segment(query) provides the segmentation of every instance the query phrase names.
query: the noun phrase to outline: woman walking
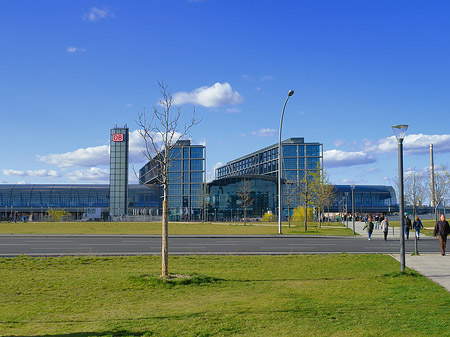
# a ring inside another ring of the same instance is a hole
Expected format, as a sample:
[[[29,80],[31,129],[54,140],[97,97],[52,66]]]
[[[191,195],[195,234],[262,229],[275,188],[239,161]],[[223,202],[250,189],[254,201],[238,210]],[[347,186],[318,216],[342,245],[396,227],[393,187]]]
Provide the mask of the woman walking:
[[[417,215],[415,218],[415,221],[413,223],[413,227],[415,230],[416,237],[419,241],[420,237],[420,231],[423,227],[421,221]]]
[[[381,228],[383,232],[384,236],[384,239],[386,242],[388,233],[389,226],[388,219],[386,216],[381,223]]]
[[[374,225],[372,221],[372,217],[369,216],[368,221],[364,227],[363,230],[366,228],[368,228],[368,240],[371,240],[372,233],[374,228]]]

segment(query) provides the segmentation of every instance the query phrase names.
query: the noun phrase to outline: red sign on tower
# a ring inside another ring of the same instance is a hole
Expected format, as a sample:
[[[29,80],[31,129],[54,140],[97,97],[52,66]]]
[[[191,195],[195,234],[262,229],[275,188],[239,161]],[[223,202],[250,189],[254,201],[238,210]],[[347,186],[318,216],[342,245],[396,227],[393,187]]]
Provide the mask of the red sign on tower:
[[[113,134],[112,141],[115,142],[123,142],[124,140],[123,134]]]

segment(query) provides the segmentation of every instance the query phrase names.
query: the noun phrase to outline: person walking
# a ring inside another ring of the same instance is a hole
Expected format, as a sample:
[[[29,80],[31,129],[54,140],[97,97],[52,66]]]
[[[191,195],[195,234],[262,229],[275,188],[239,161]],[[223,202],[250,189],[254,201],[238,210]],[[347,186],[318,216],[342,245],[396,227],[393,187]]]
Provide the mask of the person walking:
[[[384,239],[386,242],[388,233],[389,225],[388,218],[386,217],[382,220],[381,224],[381,228],[383,232],[384,236]]]
[[[420,238],[420,231],[423,227],[421,221],[417,215],[415,218],[415,221],[413,223],[413,228],[415,231],[416,238],[419,240]]]
[[[375,216],[375,229],[379,229],[379,217],[377,213]]]
[[[434,235],[435,239],[439,233],[439,236],[441,252],[441,256],[445,256],[447,237],[450,232],[450,228],[449,224],[445,219],[445,215],[441,213],[440,220],[441,221],[437,221],[435,226],[433,235]]]
[[[409,233],[412,226],[411,219],[410,220],[408,216],[405,212],[404,224],[404,228],[406,239],[409,240]]]
[[[365,228],[369,228],[367,229],[368,231],[368,240],[371,240],[372,233],[374,228],[374,225],[372,221],[372,217],[369,216],[368,221],[364,227],[363,230],[365,230]]]

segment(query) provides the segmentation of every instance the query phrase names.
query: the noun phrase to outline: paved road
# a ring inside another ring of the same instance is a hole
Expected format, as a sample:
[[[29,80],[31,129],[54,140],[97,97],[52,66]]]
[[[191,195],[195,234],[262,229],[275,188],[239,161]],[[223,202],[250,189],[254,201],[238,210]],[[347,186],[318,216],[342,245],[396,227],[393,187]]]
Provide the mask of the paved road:
[[[400,245],[397,237],[386,241],[377,238],[369,241],[364,237],[287,236],[169,236],[169,254],[269,254],[306,254],[329,253],[398,253]],[[0,235],[0,256],[16,256],[22,254],[33,256],[86,255],[159,255],[161,250],[161,240],[159,236],[138,236],[100,235],[96,236],[88,235]],[[422,238],[419,242],[419,253],[439,253],[439,242],[431,238]],[[406,244],[406,253],[411,254],[414,250],[414,240],[408,240]]]

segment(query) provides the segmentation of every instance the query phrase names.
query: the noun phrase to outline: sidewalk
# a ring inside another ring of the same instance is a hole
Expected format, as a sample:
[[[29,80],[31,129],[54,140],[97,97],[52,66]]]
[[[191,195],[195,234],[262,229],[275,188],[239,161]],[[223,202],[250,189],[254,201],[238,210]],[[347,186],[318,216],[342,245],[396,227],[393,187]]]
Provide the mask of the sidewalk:
[[[428,278],[437,283],[450,292],[450,255],[442,256],[439,254],[421,254],[417,256],[412,256],[409,254],[405,254],[405,262],[406,266],[418,272]],[[361,235],[365,240],[368,237],[367,230],[362,230],[366,223],[362,222],[355,222],[355,232]],[[400,232],[398,226],[394,230],[394,234],[392,234],[393,227],[389,228],[388,239],[400,239]],[[383,240],[384,238],[383,233],[381,229],[373,230],[372,237],[373,240]],[[392,254],[393,257],[400,262],[400,254]],[[426,240],[433,239],[435,238],[427,237],[421,234],[421,240],[425,239]],[[415,231],[410,231],[410,238],[414,239]],[[353,229],[351,221],[349,222],[349,228]]]

